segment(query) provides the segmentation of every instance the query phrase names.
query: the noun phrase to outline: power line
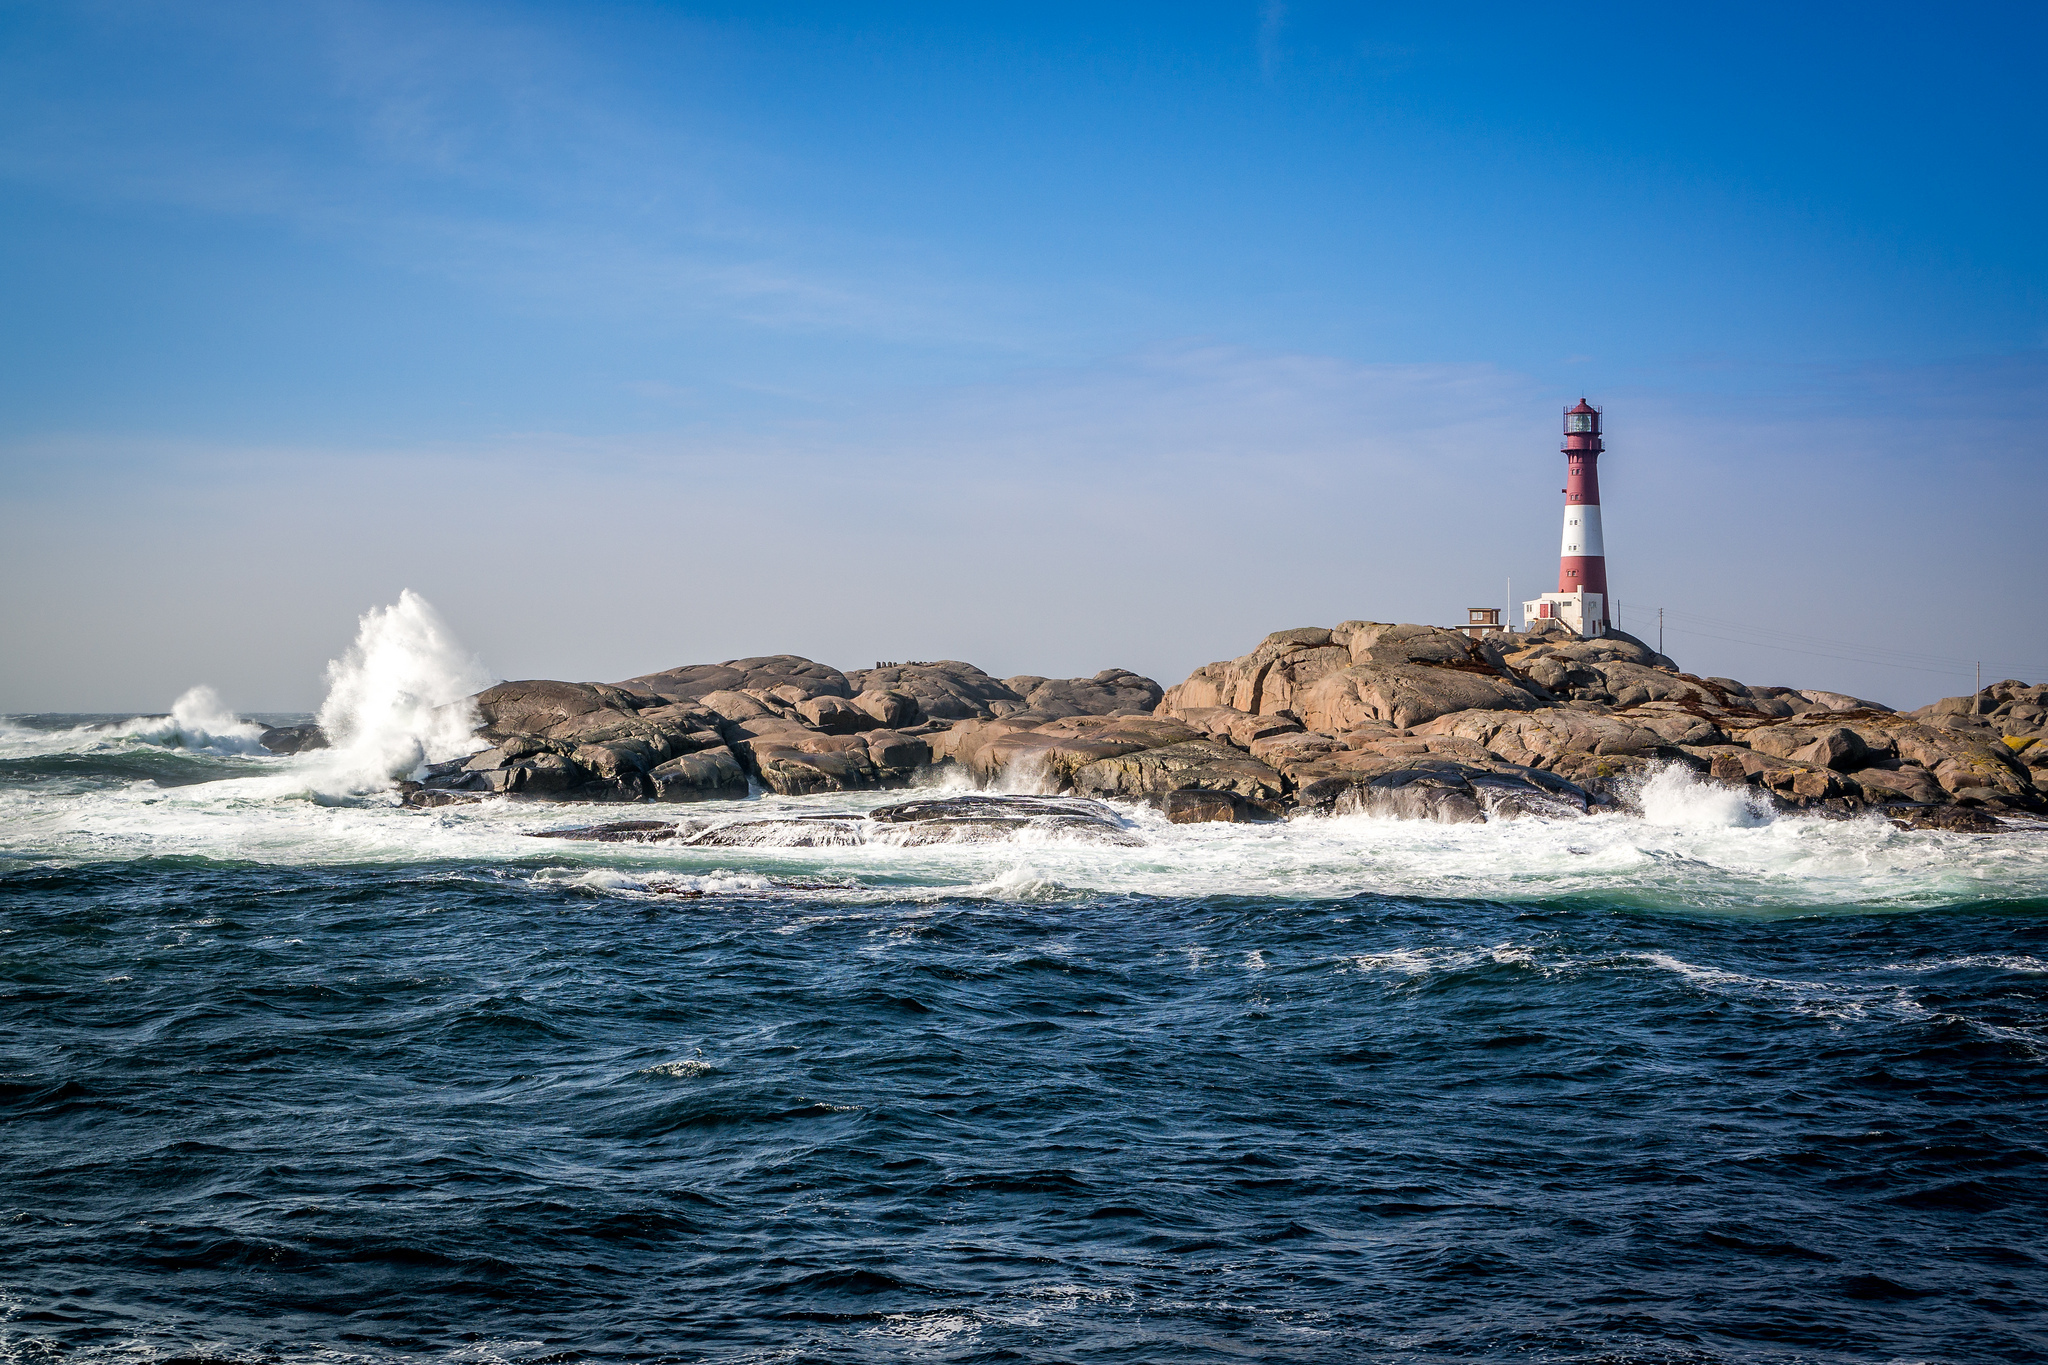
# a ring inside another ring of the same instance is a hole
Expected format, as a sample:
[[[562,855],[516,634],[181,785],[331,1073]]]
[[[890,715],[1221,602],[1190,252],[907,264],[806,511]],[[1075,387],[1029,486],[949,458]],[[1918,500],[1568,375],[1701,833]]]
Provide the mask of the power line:
[[[1671,607],[1668,612],[1672,617],[1700,622],[1752,636],[1786,642],[1803,649],[1815,645],[1877,655],[1886,660],[1902,658],[1917,659],[1923,662],[1951,666],[1957,663],[1952,654],[1899,649],[1889,645],[1879,646],[1866,643],[1829,639],[1801,631],[1786,631],[1745,620],[1739,621],[1725,619]]]
[[[1672,617],[1736,631],[1744,642],[1760,645],[1779,645],[1807,653],[1817,646],[1873,657],[1887,663],[1909,659],[1944,667],[1959,667],[1955,655],[1937,655],[1913,649],[1895,649],[1889,645],[1867,645],[1858,641],[1834,641],[1818,634],[1807,634],[1802,630],[1782,630],[1743,620],[1729,620],[1669,607]]]
[[[1952,660],[1936,663],[1908,663],[1889,653],[1881,653],[1866,647],[1856,654],[1791,645],[1739,634],[1726,634],[1690,626],[1669,626],[1670,633],[1712,639],[1780,652],[1788,652],[1871,666],[1883,666],[1913,671],[1946,675],[1970,674],[1976,665]],[[2048,669],[2036,666],[2009,667],[2002,661],[1994,661],[1994,672],[2004,671],[2012,677],[2048,676]],[[1933,660],[1941,656],[1916,655],[1908,657]],[[1819,640],[1822,644],[1839,642]],[[1675,616],[1682,614],[1674,610],[1671,614]],[[1857,646],[1844,646],[1857,651]]]

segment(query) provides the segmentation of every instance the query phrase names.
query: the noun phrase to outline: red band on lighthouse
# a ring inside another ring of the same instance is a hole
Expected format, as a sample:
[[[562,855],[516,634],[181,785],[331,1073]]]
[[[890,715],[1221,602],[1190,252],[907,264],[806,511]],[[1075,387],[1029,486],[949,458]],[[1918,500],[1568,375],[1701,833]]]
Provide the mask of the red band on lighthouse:
[[[1597,616],[1590,610],[1581,632],[1595,635],[1605,628],[1607,587],[1597,465],[1599,454],[1603,452],[1601,413],[1584,400],[1566,412],[1563,452],[1567,455],[1567,477],[1558,592],[1599,593],[1601,601]]]
[[[1599,636],[1611,629],[1597,465],[1602,450],[1602,413],[1583,400],[1564,414],[1564,452],[1568,458],[1558,592],[1524,605],[1529,618],[1561,619],[1585,636]]]

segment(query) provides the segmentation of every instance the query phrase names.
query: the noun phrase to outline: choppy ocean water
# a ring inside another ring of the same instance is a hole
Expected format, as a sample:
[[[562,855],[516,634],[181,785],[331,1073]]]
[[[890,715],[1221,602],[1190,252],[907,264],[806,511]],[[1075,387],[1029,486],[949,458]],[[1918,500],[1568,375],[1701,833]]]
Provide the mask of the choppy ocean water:
[[[1673,776],[1635,817],[1453,828],[1358,819],[1178,828],[1132,811],[1140,849],[1036,839],[975,846],[745,849],[558,843],[529,832],[632,812],[496,803],[419,813],[324,781],[326,759],[262,757],[226,725],[42,716],[0,724],[0,1345],[13,1361],[1074,1360],[2011,1361],[2048,1359],[2048,837],[1903,833],[1876,821],[1776,820]],[[884,798],[808,799],[801,810],[862,809]]]

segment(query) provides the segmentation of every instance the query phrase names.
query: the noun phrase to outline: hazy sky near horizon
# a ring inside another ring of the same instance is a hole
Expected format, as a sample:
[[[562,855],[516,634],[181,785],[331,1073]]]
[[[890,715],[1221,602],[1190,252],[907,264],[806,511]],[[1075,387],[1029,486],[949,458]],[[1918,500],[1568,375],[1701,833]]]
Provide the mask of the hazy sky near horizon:
[[[112,3],[0,5],[0,711],[158,709],[198,682],[245,710],[311,710],[361,611],[420,590],[495,675],[611,679],[686,662],[793,651],[852,668],[880,659],[966,657],[999,675],[1135,668],[1170,683],[1278,628],[1358,617],[1442,622],[1555,585],[1561,479],[1558,410],[1585,394],[1609,413],[1602,475],[1611,577],[1624,622],[1697,672],[1848,691],[1907,707],[2008,675],[2048,682],[2048,129],[2038,68],[2048,17],[2038,6],[1388,7],[1306,3],[1139,5]]]

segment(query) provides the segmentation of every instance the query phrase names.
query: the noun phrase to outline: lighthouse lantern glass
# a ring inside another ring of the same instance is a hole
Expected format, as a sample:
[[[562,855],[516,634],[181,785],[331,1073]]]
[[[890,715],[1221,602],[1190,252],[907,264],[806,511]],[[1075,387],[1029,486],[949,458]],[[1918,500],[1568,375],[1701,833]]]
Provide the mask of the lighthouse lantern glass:
[[[1568,432],[1592,432],[1593,414],[1575,413],[1569,416]]]

